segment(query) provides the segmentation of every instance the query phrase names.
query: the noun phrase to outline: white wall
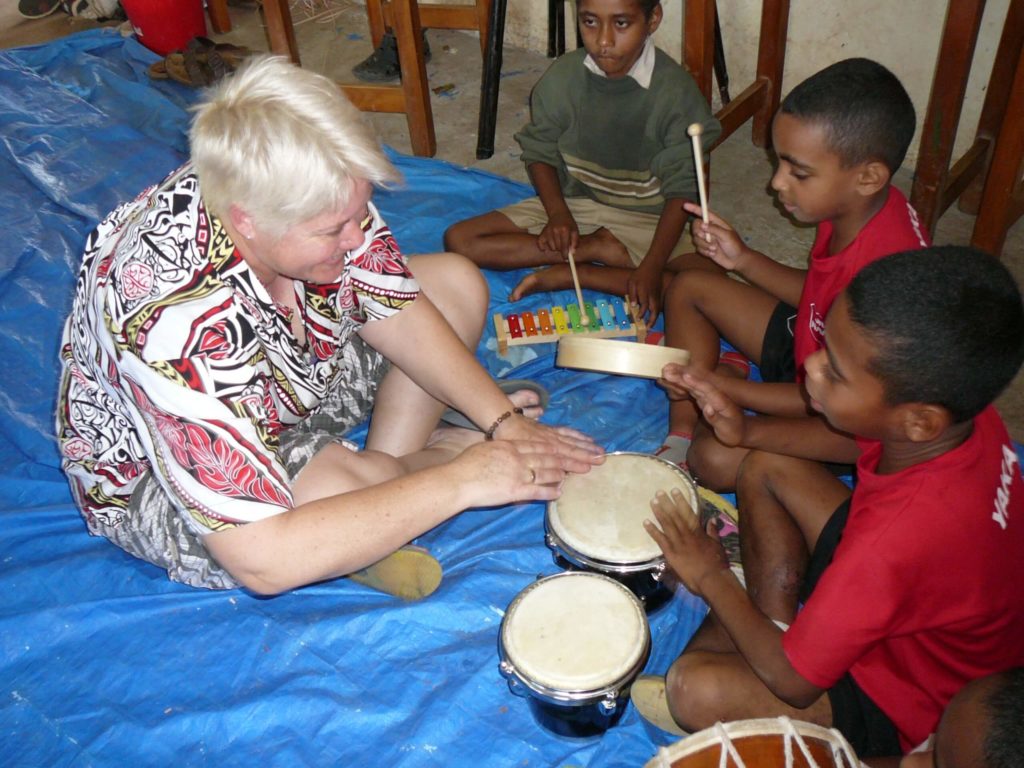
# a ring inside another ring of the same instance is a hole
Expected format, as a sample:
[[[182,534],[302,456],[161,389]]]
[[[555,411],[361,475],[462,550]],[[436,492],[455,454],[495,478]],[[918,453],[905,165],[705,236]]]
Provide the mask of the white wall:
[[[912,167],[917,155],[921,124],[927,106],[946,10],[947,0],[791,0],[783,94],[812,73],[842,58],[862,56],[879,61],[897,74],[910,94],[918,113],[918,130],[905,163]],[[731,92],[735,96],[752,80],[755,66],[761,4],[756,0],[718,0]],[[963,108],[954,156],[958,157],[972,142],[995,52],[1010,0],[988,0]],[[542,52],[547,50],[547,0],[509,0],[506,25],[506,43]],[[657,44],[679,61],[681,57],[683,0],[663,0],[664,21],[656,36]],[[573,10],[567,3],[568,48],[575,45]]]

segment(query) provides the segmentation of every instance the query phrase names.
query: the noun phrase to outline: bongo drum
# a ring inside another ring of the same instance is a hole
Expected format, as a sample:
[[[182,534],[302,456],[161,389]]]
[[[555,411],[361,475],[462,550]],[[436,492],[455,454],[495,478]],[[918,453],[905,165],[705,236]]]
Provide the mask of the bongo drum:
[[[849,744],[838,730],[781,717],[775,718],[742,720],[716,725],[688,736],[669,746],[659,749],[658,754],[646,763],[645,768],[751,768],[769,766],[773,768],[860,768],[861,764]]]
[[[526,698],[539,724],[560,735],[582,737],[601,733],[616,723],[625,710],[631,684],[644,667],[650,652],[650,633],[644,609],[635,595],[617,581],[597,574],[569,571],[542,578],[522,590],[509,606],[502,621],[499,636],[499,670],[514,694]]]
[[[690,475],[675,464],[651,455],[633,452],[615,452],[607,455],[604,463],[583,474],[571,474],[566,477],[560,498],[549,502],[545,518],[546,541],[559,567],[597,572],[619,580],[633,591],[651,611],[672,594],[660,581],[665,565],[661,550],[642,525],[644,520],[654,518],[649,504],[659,490],[669,493],[672,488],[679,488],[692,510],[699,510],[697,487]]]

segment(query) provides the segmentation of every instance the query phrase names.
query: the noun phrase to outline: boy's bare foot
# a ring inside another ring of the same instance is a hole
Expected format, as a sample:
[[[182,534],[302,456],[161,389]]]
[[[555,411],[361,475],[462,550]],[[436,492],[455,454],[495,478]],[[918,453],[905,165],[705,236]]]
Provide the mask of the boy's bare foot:
[[[610,230],[601,227],[593,232],[580,237],[580,243],[575,256],[577,263],[584,262],[597,263],[608,266],[614,266],[632,268],[633,264],[627,248]]]
[[[570,271],[567,264],[560,264],[535,271],[528,274],[513,288],[508,297],[509,302],[515,302],[529,295],[540,292],[567,289],[573,285]]]

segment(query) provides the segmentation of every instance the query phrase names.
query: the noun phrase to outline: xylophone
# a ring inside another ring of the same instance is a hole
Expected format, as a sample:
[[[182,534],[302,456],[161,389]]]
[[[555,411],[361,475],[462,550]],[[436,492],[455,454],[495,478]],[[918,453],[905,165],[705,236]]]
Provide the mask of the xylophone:
[[[579,305],[556,306],[549,309],[538,309],[535,313],[527,311],[505,315],[494,313],[493,318],[499,354],[506,354],[509,346],[554,342],[562,336],[573,334],[584,334],[591,338],[614,338],[635,336],[638,342],[644,342],[647,328],[638,307],[632,307],[626,299],[613,298],[584,303],[584,309],[589,319],[589,325],[582,325]]]

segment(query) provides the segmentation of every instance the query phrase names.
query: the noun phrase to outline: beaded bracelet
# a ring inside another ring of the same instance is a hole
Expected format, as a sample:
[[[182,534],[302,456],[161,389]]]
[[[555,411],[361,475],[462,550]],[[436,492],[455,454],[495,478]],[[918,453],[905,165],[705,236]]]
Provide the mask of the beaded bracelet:
[[[511,410],[507,411],[498,417],[484,433],[485,440],[490,441],[494,439],[494,434],[500,425],[514,414],[522,415],[524,408],[516,407]]]

